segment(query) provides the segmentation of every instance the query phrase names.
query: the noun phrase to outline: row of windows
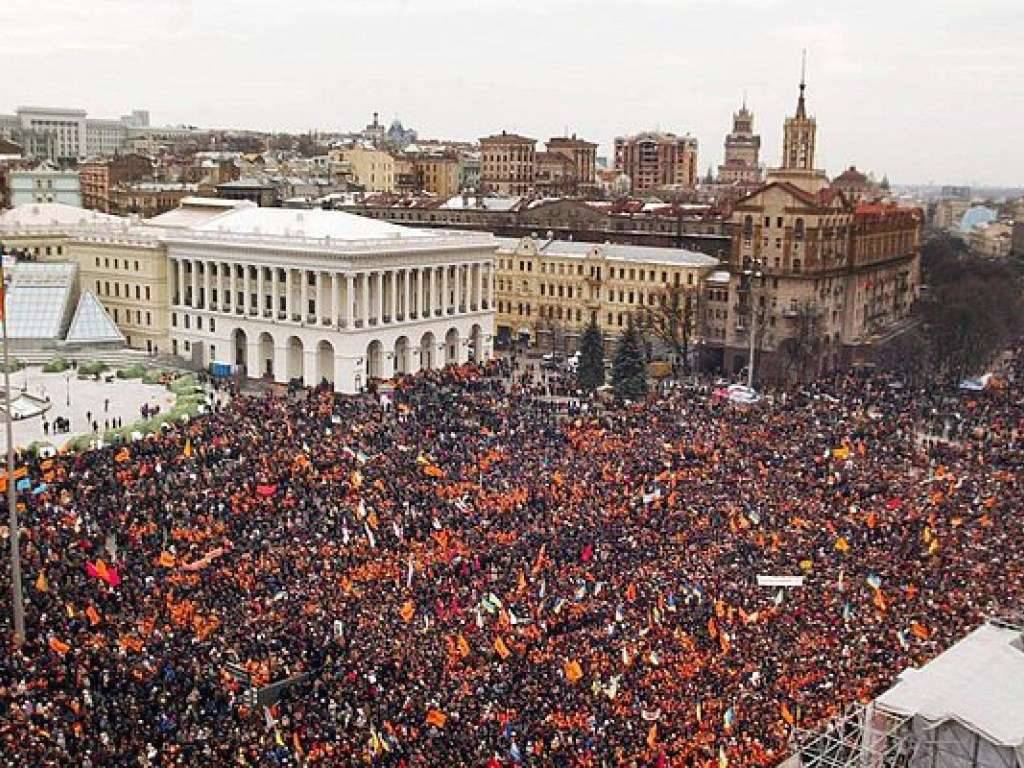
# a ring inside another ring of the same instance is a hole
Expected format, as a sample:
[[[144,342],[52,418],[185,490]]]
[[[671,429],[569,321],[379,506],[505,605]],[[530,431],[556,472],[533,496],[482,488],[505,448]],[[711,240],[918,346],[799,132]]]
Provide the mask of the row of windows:
[[[35,246],[30,249],[26,248],[25,250],[31,250],[36,257],[42,256],[44,252],[47,257],[53,255],[54,253],[59,256],[63,255],[63,247],[59,245],[57,246]]]
[[[123,261],[125,271],[126,270],[132,270],[132,263],[127,259],[123,259],[113,258],[113,269],[121,269],[121,262]],[[107,257],[103,259],[103,268],[111,269],[111,259]],[[140,271],[140,262],[134,259],[133,268],[136,272]],[[101,259],[97,256],[95,259],[95,267],[101,267]]]
[[[184,329],[189,330],[191,325],[191,316],[184,313],[182,315],[182,321]],[[215,317],[208,318],[208,328],[209,332],[214,333],[216,329]],[[203,317],[198,315],[195,319],[195,325],[198,330],[203,330]],[[171,317],[172,323],[172,327],[178,327],[178,318],[177,313],[172,313]]]
[[[123,310],[124,324],[130,324],[133,322],[132,318],[134,313],[134,323],[139,326],[143,325],[143,314],[141,310],[132,310]],[[121,311],[117,308],[113,308],[112,312],[114,321],[118,325],[121,321]],[[151,312],[145,311],[145,321],[144,325],[148,327],[153,325]]]
[[[128,299],[132,298],[131,284],[124,282],[124,290],[122,295],[121,284],[117,282],[95,280],[96,294],[102,296]],[[134,287],[134,299],[142,300],[143,293],[146,301],[151,301],[151,287],[147,285],[143,287],[136,285]]]

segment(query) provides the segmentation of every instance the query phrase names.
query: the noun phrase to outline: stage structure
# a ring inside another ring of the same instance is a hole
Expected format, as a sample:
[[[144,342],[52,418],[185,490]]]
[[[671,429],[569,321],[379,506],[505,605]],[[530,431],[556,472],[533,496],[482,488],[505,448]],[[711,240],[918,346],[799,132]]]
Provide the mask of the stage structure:
[[[796,730],[792,756],[781,764],[783,768],[1024,768],[1024,616],[991,619],[920,669],[911,668],[903,671],[895,685],[869,704],[854,707],[819,731]]]

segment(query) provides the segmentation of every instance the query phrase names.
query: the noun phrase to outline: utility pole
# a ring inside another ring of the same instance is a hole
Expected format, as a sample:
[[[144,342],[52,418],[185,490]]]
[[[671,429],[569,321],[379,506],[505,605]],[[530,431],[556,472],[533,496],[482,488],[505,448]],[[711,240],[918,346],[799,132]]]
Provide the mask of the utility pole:
[[[754,290],[755,280],[763,275],[760,270],[761,260],[756,256],[751,256],[750,269],[744,271],[748,281],[748,294],[750,309],[750,319],[749,328],[750,340],[747,381],[747,387],[754,388],[754,375],[756,355],[756,334],[757,312]]]
[[[10,362],[6,306],[7,287],[3,274],[2,262],[0,265],[0,316],[2,316],[3,334],[4,386],[5,395],[7,454],[7,501],[9,516],[8,522],[10,539],[11,577],[14,635],[14,644],[19,647],[25,640],[25,625],[20,553],[20,532],[16,504],[15,460],[13,430],[13,416],[10,379]],[[0,249],[0,259],[2,259],[2,249]]]

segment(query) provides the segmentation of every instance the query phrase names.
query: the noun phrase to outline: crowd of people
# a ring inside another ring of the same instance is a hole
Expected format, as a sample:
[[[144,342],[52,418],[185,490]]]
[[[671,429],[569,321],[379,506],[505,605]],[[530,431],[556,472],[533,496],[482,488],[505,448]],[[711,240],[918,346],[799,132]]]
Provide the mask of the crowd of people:
[[[236,396],[185,425],[124,446],[26,461],[19,496],[27,619],[25,642],[0,655],[0,766],[719,766],[771,766],[789,754],[796,729],[810,729],[887,688],[904,668],[924,663],[990,616],[1020,612],[1024,590],[1021,465],[1024,461],[1024,348],[1009,357],[998,388],[962,397],[895,387],[882,377],[838,379],[750,409],[684,388],[633,406],[567,413],[538,397],[502,363],[429,372],[400,382],[388,396],[339,397],[326,389]],[[933,441],[920,436],[955,411],[958,438]],[[803,577],[801,587],[760,586],[757,576]],[[11,638],[6,573],[2,622]]]

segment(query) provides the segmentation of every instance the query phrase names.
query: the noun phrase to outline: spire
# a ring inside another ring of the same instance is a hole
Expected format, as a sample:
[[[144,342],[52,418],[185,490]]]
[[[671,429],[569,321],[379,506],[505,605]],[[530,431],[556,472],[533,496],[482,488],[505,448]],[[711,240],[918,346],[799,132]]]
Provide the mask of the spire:
[[[805,92],[806,84],[805,80],[806,68],[806,49],[803,49],[802,55],[801,78],[799,86],[799,96],[796,114],[797,119],[802,119],[806,118],[805,99]]]
[[[747,93],[745,88],[742,93],[742,105],[741,110],[746,112],[747,108],[747,103],[746,101],[747,97]]]

